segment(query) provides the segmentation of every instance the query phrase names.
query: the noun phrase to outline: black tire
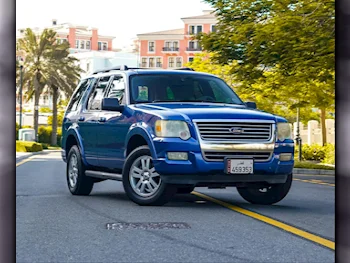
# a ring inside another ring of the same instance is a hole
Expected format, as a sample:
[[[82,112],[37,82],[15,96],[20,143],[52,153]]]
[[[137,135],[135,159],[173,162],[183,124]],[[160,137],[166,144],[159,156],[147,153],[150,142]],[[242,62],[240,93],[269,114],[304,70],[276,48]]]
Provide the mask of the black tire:
[[[66,175],[67,183],[69,191],[74,195],[89,195],[91,192],[93,188],[94,182],[92,178],[85,175],[85,167],[82,161],[81,154],[79,148],[75,145],[70,149],[67,160]],[[77,177],[76,182],[73,186],[70,180],[69,172],[69,168],[74,157],[76,157],[77,163]]]
[[[271,205],[277,203],[286,197],[290,189],[292,184],[293,176],[291,173],[287,178],[286,182],[282,184],[273,184],[266,188],[266,192],[262,192],[261,189],[255,188],[241,188],[237,187],[238,192],[241,196],[244,199],[249,202],[253,204],[267,205]]]
[[[194,189],[196,187],[192,186],[188,186],[184,187],[180,187],[177,189],[177,193],[180,194],[187,194],[191,193]]]
[[[129,178],[129,174],[133,164],[138,158],[143,156],[147,157],[151,157],[150,150],[148,146],[141,146],[132,151],[127,158],[125,162],[122,174],[123,178],[123,183],[124,189],[128,197],[134,202],[139,205],[146,206],[159,206],[163,205],[171,200],[177,189],[176,186],[167,184],[162,181],[161,180],[158,189],[151,196],[145,197],[141,196],[134,191],[131,185],[130,179]]]

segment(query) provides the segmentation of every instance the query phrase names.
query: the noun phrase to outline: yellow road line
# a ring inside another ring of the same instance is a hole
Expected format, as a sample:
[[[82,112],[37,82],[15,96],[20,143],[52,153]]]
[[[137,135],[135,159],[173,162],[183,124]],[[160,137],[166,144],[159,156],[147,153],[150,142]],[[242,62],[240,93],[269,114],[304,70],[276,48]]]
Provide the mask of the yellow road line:
[[[335,184],[327,183],[320,180],[309,180],[294,178],[293,180],[304,182],[316,184],[325,185],[331,186],[335,186]]]
[[[335,242],[326,239],[315,235],[297,228],[286,224],[281,222],[259,214],[242,208],[222,201],[206,195],[195,191],[193,191],[192,194],[220,205],[225,207],[236,212],[243,214],[250,217],[266,223],[291,233],[316,243],[329,248],[335,251]]]
[[[35,157],[36,156],[31,156],[27,158],[17,163],[16,162],[16,167],[17,167],[29,161]]]

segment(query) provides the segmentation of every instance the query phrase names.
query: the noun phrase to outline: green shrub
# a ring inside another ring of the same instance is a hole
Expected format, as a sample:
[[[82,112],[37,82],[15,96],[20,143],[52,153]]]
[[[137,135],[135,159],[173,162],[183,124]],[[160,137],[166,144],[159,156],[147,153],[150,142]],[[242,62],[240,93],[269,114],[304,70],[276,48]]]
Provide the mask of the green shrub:
[[[306,144],[302,144],[302,160],[310,161],[321,162],[329,164],[334,164],[335,157],[335,149],[334,144],[327,144],[326,146],[322,146],[317,144],[310,145]],[[296,146],[295,149],[295,158],[297,158],[298,154],[298,146]]]
[[[41,107],[39,110],[40,113],[52,113],[52,110],[48,107]]]
[[[334,166],[335,162],[335,145],[333,144],[327,144],[325,147],[325,157],[323,161],[323,163],[329,164],[333,164]]]
[[[40,143],[25,141],[16,141],[16,152],[38,152],[43,150],[42,145]]]
[[[50,145],[51,143],[52,127],[39,126],[38,133],[38,140],[41,144],[42,143]],[[61,142],[61,137],[62,135],[61,128],[58,128],[57,131],[57,145],[60,146]]]
[[[60,128],[62,125],[64,116],[64,112],[58,112],[57,117],[57,126]],[[49,115],[47,121],[48,125],[52,126],[52,118],[53,120],[52,114],[50,117]]]

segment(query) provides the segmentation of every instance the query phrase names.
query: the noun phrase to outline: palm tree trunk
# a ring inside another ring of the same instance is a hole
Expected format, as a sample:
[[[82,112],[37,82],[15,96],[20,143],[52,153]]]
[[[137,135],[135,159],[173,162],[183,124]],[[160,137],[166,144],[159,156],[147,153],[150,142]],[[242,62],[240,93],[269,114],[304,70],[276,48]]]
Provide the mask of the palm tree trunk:
[[[327,142],[326,125],[326,110],[325,108],[321,108],[321,125],[322,141],[322,145],[324,146]]]
[[[39,109],[39,105],[40,93],[39,86],[38,73],[36,73],[34,79],[34,87],[35,91],[34,96],[34,123],[35,137],[35,141],[38,142],[38,127]]]
[[[53,97],[53,107],[52,124],[52,129],[51,140],[51,144],[52,146],[57,145],[57,128],[58,124],[57,121],[57,112],[58,94],[58,88],[55,86],[52,87]]]

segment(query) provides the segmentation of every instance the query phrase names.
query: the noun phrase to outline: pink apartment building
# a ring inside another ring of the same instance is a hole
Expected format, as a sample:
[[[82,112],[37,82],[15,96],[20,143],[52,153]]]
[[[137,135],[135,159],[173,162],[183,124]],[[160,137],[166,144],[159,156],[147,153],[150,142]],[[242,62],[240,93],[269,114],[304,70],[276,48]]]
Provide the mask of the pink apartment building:
[[[68,23],[57,24],[57,20],[52,20],[52,25],[45,28],[54,29],[57,33],[57,41],[61,42],[68,41],[70,45],[71,49],[71,53],[83,51],[112,51],[112,41],[115,37],[112,36],[100,35],[97,28],[79,25],[75,25]],[[18,31],[17,39],[23,37],[24,29],[19,29]],[[43,29],[33,28],[32,31],[39,33],[43,31]]]
[[[155,68],[176,68],[183,67],[188,62],[192,61],[195,54],[200,53],[202,49],[197,41],[191,39],[193,34],[196,34],[202,32],[207,33],[215,31],[215,25],[217,21],[215,15],[211,13],[212,10],[209,11],[205,10],[202,15],[190,17],[182,18],[184,24],[183,28],[163,31],[148,33],[138,34],[140,63],[140,67]]]

